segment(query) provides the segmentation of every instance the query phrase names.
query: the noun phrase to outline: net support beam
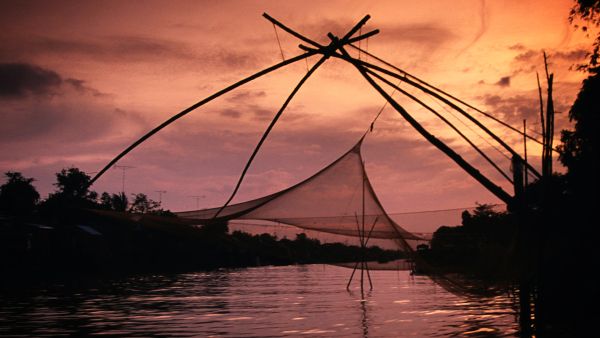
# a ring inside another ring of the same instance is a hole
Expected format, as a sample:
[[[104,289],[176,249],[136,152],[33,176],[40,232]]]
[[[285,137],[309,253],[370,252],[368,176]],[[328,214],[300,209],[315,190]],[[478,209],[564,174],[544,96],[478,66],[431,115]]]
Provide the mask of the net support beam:
[[[378,84],[375,81],[367,72],[367,71],[360,61],[351,57],[344,48],[340,48],[345,60],[351,63],[375,90],[379,92],[409,124],[427,140],[433,145],[448,156],[458,165],[481,184],[501,200],[509,205],[513,203],[513,197],[497,185],[490,180],[447,145],[429,132],[420,124]],[[330,35],[330,38],[336,38]]]
[[[102,176],[105,172],[122,158],[138,146],[158,132],[177,120],[198,108],[219,97],[237,88],[262,76],[288,65],[307,58],[319,53],[318,50],[314,52],[308,52],[284,61],[262,70],[243,79],[209,96],[171,117],[156,127],[145,134],[137,140],[116,156],[90,180],[89,185],[90,186]]]

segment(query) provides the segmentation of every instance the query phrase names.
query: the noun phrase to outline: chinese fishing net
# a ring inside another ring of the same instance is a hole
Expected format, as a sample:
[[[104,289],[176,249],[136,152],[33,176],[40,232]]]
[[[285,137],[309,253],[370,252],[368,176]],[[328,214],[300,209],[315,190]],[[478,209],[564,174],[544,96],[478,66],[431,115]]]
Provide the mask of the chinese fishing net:
[[[355,146],[331,164],[307,179],[287,189],[256,199],[228,206],[219,212],[218,208],[178,212],[176,216],[196,221],[200,224],[233,220],[261,220],[281,223],[308,230],[313,230],[331,234],[366,238],[394,240],[404,252],[412,250],[410,241],[419,241],[423,238],[406,230],[391,219],[382,206],[367,176],[361,154],[362,138]]]

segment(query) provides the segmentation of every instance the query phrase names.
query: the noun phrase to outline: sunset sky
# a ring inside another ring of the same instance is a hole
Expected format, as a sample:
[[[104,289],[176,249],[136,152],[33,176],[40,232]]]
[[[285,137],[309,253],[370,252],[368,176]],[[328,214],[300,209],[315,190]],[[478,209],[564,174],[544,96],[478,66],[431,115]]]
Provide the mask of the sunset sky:
[[[327,44],[327,31],[341,36],[367,13],[372,17],[362,32],[378,28],[382,33],[368,40],[369,51],[520,128],[525,117],[533,131],[539,131],[536,71],[543,75],[542,48],[550,55],[550,70],[555,74],[556,132],[568,126],[567,113],[585,75],[568,68],[583,61],[592,41],[567,22],[571,1],[465,1],[123,1],[3,1],[0,6],[0,171],[21,171],[25,176],[37,178],[35,184],[43,197],[53,190],[54,173],[73,165],[89,173],[96,172],[125,147],[165,119],[218,90],[282,60],[272,24],[262,17],[263,11],[309,37]],[[172,210],[194,209],[197,201],[190,196],[201,196],[200,207],[215,207],[226,200],[255,144],[289,93],[318,56],[259,79],[201,108],[164,130],[124,158],[119,164],[136,167],[127,171],[126,193],[142,192],[158,201],[158,190],[166,190],[162,204]],[[308,80],[274,129],[254,163],[235,201],[255,198],[288,187],[315,173],[353,146],[384,102],[352,66],[331,58]],[[367,171],[385,208],[390,212],[453,208],[500,201],[424,140],[389,106],[366,139],[363,150]],[[395,94],[413,115],[468,158],[476,158],[449,130],[440,128],[425,111]],[[91,189],[98,191],[121,191],[121,170],[110,169]],[[285,58],[300,54],[298,40],[278,30]],[[520,152],[523,148],[520,137],[480,117]],[[513,190],[478,159],[473,162],[509,192]],[[539,147],[529,144],[533,164],[539,168]],[[474,142],[489,150],[486,142],[475,135]],[[501,161],[506,170],[510,163]]]

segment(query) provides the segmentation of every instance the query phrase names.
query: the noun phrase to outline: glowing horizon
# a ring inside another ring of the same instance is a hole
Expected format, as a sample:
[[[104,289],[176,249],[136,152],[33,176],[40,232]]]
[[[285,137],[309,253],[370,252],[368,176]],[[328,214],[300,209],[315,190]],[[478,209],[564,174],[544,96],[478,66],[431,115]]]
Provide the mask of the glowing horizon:
[[[1,40],[7,48],[0,53],[1,65],[22,64],[41,72],[44,83],[26,83],[22,93],[1,93],[2,137],[0,171],[14,170],[37,179],[36,186],[44,197],[53,189],[54,173],[71,164],[91,173],[151,128],[187,106],[244,77],[281,60],[281,54],[271,25],[260,16],[264,11],[306,35],[326,44],[325,32],[341,34],[368,12],[372,18],[362,32],[377,28],[382,32],[369,40],[368,50],[387,60],[518,127],[525,117],[533,131],[537,128],[538,101],[535,71],[543,73],[541,49],[547,50],[555,76],[556,132],[568,126],[567,112],[585,74],[568,70],[574,63],[583,62],[590,41],[566,22],[571,1],[559,1],[550,6],[542,1],[491,3],[483,1],[461,1],[450,4],[340,1],[312,4],[313,13],[303,13],[303,2],[175,2],[78,4],[67,1],[50,4],[37,1],[3,5]],[[211,207],[223,203],[262,132],[285,98],[310,65],[317,61],[317,56],[260,79],[198,110],[160,133],[119,163],[137,167],[127,172],[127,193],[141,192],[156,200],[156,190],[169,191],[161,197],[165,207],[174,210],[195,209],[196,201],[189,196],[205,196],[200,207]],[[236,201],[254,198],[283,189],[309,176],[348,150],[366,129],[384,101],[351,66],[332,58],[315,73],[294,99],[256,159]],[[463,207],[479,203],[498,203],[497,199],[411,129],[389,106],[367,139],[364,150],[367,170],[387,212]],[[463,150],[457,138],[438,126],[421,109],[401,98],[407,109],[442,139]],[[92,187],[97,191],[120,192],[121,171],[111,170]],[[285,58],[302,53],[295,38],[278,31]],[[520,137],[482,119],[516,149],[522,150]],[[539,147],[529,142],[530,160],[538,161]],[[475,135],[471,135],[481,146],[486,143]]]

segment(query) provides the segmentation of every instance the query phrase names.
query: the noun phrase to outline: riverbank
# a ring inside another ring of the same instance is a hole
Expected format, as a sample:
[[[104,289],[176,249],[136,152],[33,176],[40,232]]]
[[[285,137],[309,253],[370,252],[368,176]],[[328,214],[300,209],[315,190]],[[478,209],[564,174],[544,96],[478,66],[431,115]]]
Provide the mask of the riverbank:
[[[7,279],[19,280],[31,278],[51,278],[57,275],[86,274],[98,274],[103,275],[158,272],[179,272],[268,265],[278,265],[351,262],[361,256],[360,247],[344,245],[340,243],[321,243],[300,233],[293,239],[275,237],[268,234],[252,235],[237,231],[230,234],[225,223],[201,227],[193,227],[175,218],[156,217],[90,210],[77,210],[70,213],[68,220],[62,219],[59,223],[32,217],[21,219],[4,217],[0,219],[0,270]],[[377,261],[387,261],[403,257],[400,252],[371,247],[366,252],[367,259]]]

